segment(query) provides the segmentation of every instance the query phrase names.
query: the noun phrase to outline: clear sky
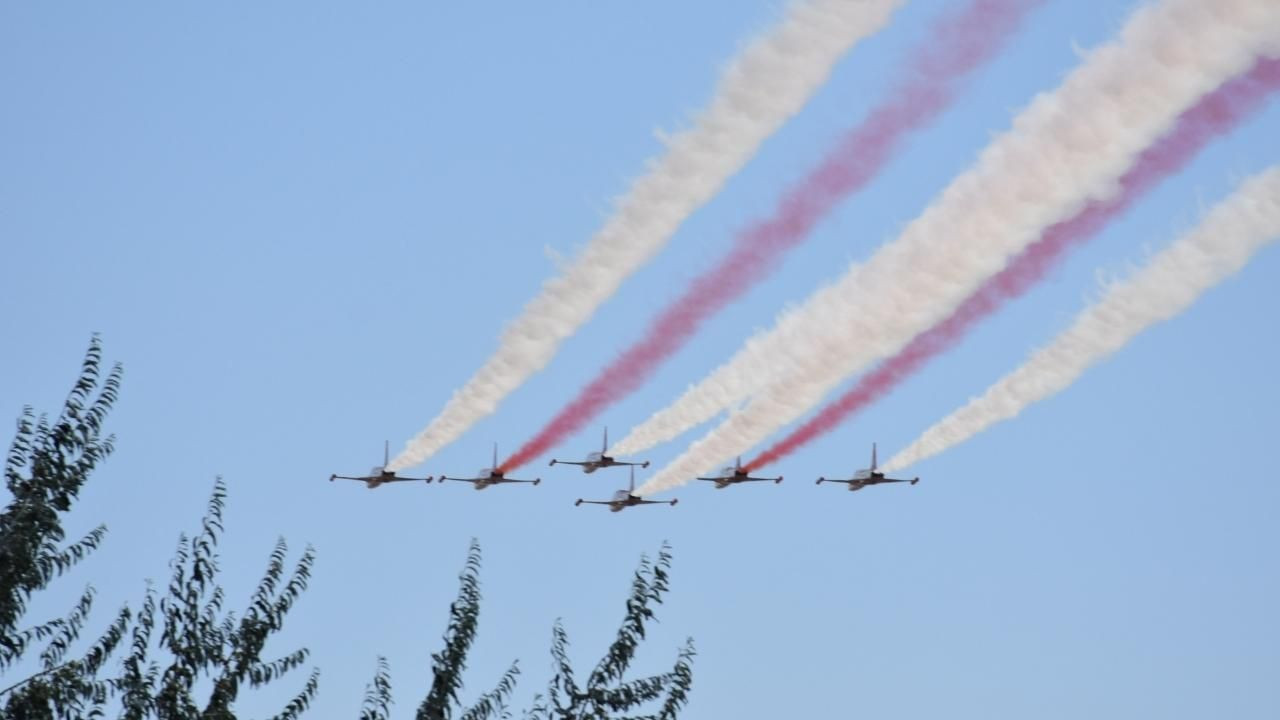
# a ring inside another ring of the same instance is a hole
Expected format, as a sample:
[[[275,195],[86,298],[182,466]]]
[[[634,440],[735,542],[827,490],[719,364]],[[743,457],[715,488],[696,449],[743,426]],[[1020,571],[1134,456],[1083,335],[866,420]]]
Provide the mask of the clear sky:
[[[1280,713],[1280,592],[1274,431],[1280,421],[1280,347],[1274,327],[1280,252],[1270,250],[1175,321],[1156,327],[1061,395],[917,468],[922,483],[849,493],[811,481],[864,467],[873,439],[885,456],[1009,370],[1062,329],[1097,290],[1097,275],[1119,272],[1189,227],[1240,178],[1280,161],[1280,102],[1201,156],[1010,307],[871,410],[777,466],[783,485],[681,489],[679,506],[611,513],[572,500],[609,496],[626,474],[529,465],[545,482],[473,492],[463,484],[365,488],[326,482],[330,472],[361,473],[424,426],[490,353],[502,326],[604,219],[614,198],[660,149],[653,130],[678,128],[710,96],[720,65],[782,11],[778,0],[643,3],[7,3],[0,6],[0,338],[0,417],[15,418],[24,404],[57,411],[93,331],[127,372],[112,423],[119,451],[96,475],[69,522],[74,532],[105,521],[110,539],[36,611],[59,613],[86,581],[99,587],[98,627],[150,577],[162,581],[179,532],[195,527],[217,474],[231,490],[223,560],[232,608],[247,597],[277,536],[318,548],[317,576],[275,648],[307,644],[323,674],[316,717],[354,717],[377,654],[388,655],[402,718],[421,700],[469,538],[485,549],[483,617],[467,680],[469,696],[487,689],[514,657],[524,668],[518,705],[545,687],[551,621],[563,617],[580,666],[595,661],[612,636],[638,554],[674,545],[673,587],[636,670],[663,671],[687,635],[698,643],[693,702],[684,717],[1274,717]],[[717,318],[640,391],[605,415],[616,436],[673,399],[784,308],[883,242],[917,214],[1038,91],[1052,89],[1087,48],[1111,38],[1135,4],[1050,0],[941,121],[909,141],[876,184],[840,208],[774,275]],[[530,381],[495,414],[417,470],[467,474],[525,440],[673,296],[886,91],[891,69],[948,1],[916,0],[842,61],[829,85]],[[264,713],[306,679],[249,695],[241,709]],[[555,451],[560,458],[596,449],[600,428],[589,428]],[[684,448],[677,441],[651,456],[659,466]]]

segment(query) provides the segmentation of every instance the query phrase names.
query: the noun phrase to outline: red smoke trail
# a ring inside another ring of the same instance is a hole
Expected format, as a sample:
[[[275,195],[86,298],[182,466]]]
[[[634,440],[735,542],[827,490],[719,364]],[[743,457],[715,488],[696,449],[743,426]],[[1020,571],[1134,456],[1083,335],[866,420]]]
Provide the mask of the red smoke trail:
[[[638,388],[662,361],[679,349],[696,332],[701,322],[742,294],[774,269],[783,253],[803,241],[815,224],[841,200],[867,184],[887,162],[902,139],[940,114],[951,104],[960,80],[994,54],[1029,10],[1043,0],[973,0],[962,13],[941,17],[914,55],[887,101],[875,108],[861,124],[848,132],[826,160],[783,198],[772,217],[751,226],[737,236],[730,252],[714,267],[694,279],[687,290],[651,323],[645,336],[613,361],[534,437],[501,465],[508,472],[535,458],[570,433],[582,427],[606,407]]]
[[[774,462],[837,426],[845,419],[881,397],[931,359],[954,345],[977,323],[1001,307],[1005,301],[1016,298],[1037,282],[1066,250],[1090,238],[1162,180],[1186,165],[1211,139],[1232,129],[1261,105],[1272,91],[1280,88],[1280,59],[1260,59],[1250,71],[1224,84],[1182,114],[1171,131],[1146,149],[1119,182],[1119,190],[1110,199],[1091,202],[1072,218],[1048,227],[1043,235],[971,295],[949,317],[914,338],[906,347],[873,370],[842,396],[745,466],[748,472]]]

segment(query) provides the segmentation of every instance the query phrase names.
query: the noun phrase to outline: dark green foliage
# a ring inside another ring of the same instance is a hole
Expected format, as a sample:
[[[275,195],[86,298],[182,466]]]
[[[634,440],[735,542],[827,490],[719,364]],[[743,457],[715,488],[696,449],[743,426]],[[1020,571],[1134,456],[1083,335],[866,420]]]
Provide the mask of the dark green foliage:
[[[18,630],[31,594],[43,588],[98,547],[106,532],[100,525],[78,542],[59,548],[65,537],[60,515],[67,512],[94,467],[111,453],[114,437],[101,435],[102,423],[117,397],[122,370],[118,364],[105,377],[101,377],[101,345],[96,337],[91,341],[80,375],[66,401],[61,415],[51,424],[43,414],[37,418],[30,407],[24,408],[5,465],[5,480],[12,499],[0,515],[0,671],[20,660],[31,642],[79,630],[78,623],[73,631],[69,623],[83,621],[83,612],[77,620],[54,621]]]
[[[275,716],[272,720],[296,720],[309,708],[318,690],[320,672],[318,668],[313,668],[308,680],[301,691],[288,703],[283,711]],[[234,716],[227,714],[229,718]]]
[[[154,626],[156,599],[154,591],[149,586],[136,622],[133,626],[128,654],[123,660],[120,675],[112,681],[113,688],[119,696],[122,707],[121,720],[141,720],[151,715],[154,709],[152,688],[158,683],[159,670],[155,662],[148,659],[151,645],[151,637]]]
[[[519,672],[517,663],[513,662],[512,666],[506,671],[494,689],[481,696],[473,706],[461,715],[461,720],[486,720],[491,717],[507,718],[509,715],[506,709],[506,701],[514,691]]]
[[[78,541],[60,548],[65,537],[61,515],[69,510],[94,467],[112,452],[113,437],[102,435],[102,423],[117,397],[122,370],[117,364],[103,377],[100,342],[94,337],[87,352],[78,378],[56,420],[35,416],[30,406],[23,410],[5,464],[5,482],[12,499],[0,514],[0,675],[17,664],[34,642],[49,642],[39,656],[41,670],[23,679],[0,682],[0,699],[7,717],[58,718],[91,717],[99,714],[106,697],[106,685],[95,677],[125,633],[131,615],[125,608],[82,657],[67,660],[71,647],[79,638],[93,604],[94,590],[88,587],[68,615],[20,629],[31,595],[45,587],[99,547],[107,529],[99,525]]]
[[[216,550],[223,528],[225,488],[220,478],[216,483],[199,535],[191,537],[182,536],[172,564],[172,575],[167,594],[158,604],[161,630],[159,644],[166,652],[170,664],[160,672],[148,671],[158,682],[147,681],[132,657],[125,663],[128,686],[123,690],[135,706],[149,705],[158,719],[197,717],[207,720],[232,720],[234,703],[243,687],[260,687],[305,664],[309,651],[301,648],[273,660],[262,657],[269,636],[282,628],[286,615],[307,586],[314,560],[314,552],[309,546],[290,572],[286,568],[287,544],[278,539],[263,576],[241,616],[223,610],[224,594],[217,582],[219,568]],[[316,692],[318,677],[314,674],[278,718],[295,718],[308,707]],[[193,693],[195,684],[204,678],[212,679],[212,689],[201,711]],[[151,627],[155,620],[148,617],[145,622]]]
[[[243,614],[223,613],[223,591],[217,584],[217,546],[221,532],[226,488],[218,479],[199,535],[180,539],[166,593],[160,599],[149,586],[136,616],[126,607],[82,656],[69,659],[93,608],[94,590],[89,586],[66,616],[19,629],[31,597],[98,547],[106,533],[101,525],[78,542],[62,547],[61,514],[67,512],[92,471],[112,450],[113,438],[101,435],[104,420],[117,397],[121,373],[119,365],[102,377],[100,344],[95,337],[61,415],[52,423],[24,408],[5,466],[6,483],[12,497],[0,516],[0,675],[16,666],[34,642],[48,642],[39,655],[40,671],[21,679],[0,682],[0,703],[7,718],[75,718],[103,716],[108,703],[118,704],[121,718],[193,718],[229,720],[242,686],[257,687],[273,681],[307,661],[305,648],[268,661],[262,657],[269,636],[280,629],[289,610],[307,586],[315,556],[309,547],[291,571],[286,569],[287,546],[278,541],[262,579]],[[316,672],[276,718],[287,720],[301,716],[316,695],[318,676]],[[130,642],[114,676],[104,666],[127,637]],[[203,704],[193,696],[194,685],[204,679],[211,688]]]
[[[0,695],[5,695],[4,716],[14,718],[65,718],[100,717],[108,697],[109,683],[96,677],[104,663],[125,635],[131,617],[126,607],[119,612],[116,619],[82,657],[66,662],[61,662],[67,648],[78,636],[78,627],[72,628],[71,621],[63,625],[65,642],[57,649],[57,640],[42,655],[44,670],[1,691]],[[78,614],[86,615],[92,604],[92,592],[83,596],[70,618]]]
[[[122,607],[107,628],[79,655],[75,649],[90,619],[96,591],[88,586],[65,616],[22,627],[30,598],[97,548],[106,536],[102,525],[67,546],[60,516],[69,510],[93,469],[112,452],[113,437],[102,435],[103,422],[117,397],[121,374],[119,365],[103,376],[100,344],[95,336],[61,415],[53,422],[24,408],[4,468],[11,501],[0,513],[0,713],[6,718],[53,720],[105,717],[109,708],[123,720],[233,720],[241,691],[274,682],[308,662],[305,647],[276,657],[266,655],[268,643],[308,585],[316,555],[309,546],[291,566],[283,538],[270,553],[264,574],[241,613],[229,611],[217,576],[227,487],[217,479],[198,533],[180,536],[166,586],[148,586],[136,611]],[[664,543],[656,563],[641,559],[618,636],[580,688],[568,659],[568,637],[558,621],[553,628],[552,654],[556,670],[549,689],[549,705],[538,702],[524,716],[536,720],[627,718],[674,719],[687,700],[692,678],[693,644],[686,644],[670,672],[629,681],[624,678],[668,585],[669,549]],[[507,707],[520,673],[516,662],[467,709],[459,703],[467,657],[478,633],[480,549],[472,540],[440,651],[432,655],[432,682],[415,716],[420,720],[486,720],[511,717]],[[388,664],[379,656],[376,673],[365,693],[360,720],[389,720],[392,697]],[[312,706],[320,677],[314,668],[305,683],[273,720],[296,720]],[[37,671],[27,652],[40,643]],[[656,715],[626,714],[657,705]],[[22,678],[4,677],[21,668]]]
[[[361,711],[360,720],[389,720],[392,701],[389,667],[385,658],[380,656],[377,659],[377,670],[373,679],[366,689]]]
[[[52,621],[52,641],[41,657],[45,670],[14,688],[5,706],[7,717],[74,718],[100,714],[110,698],[118,698],[121,718],[234,720],[233,706],[243,686],[258,687],[271,682],[303,664],[309,654],[302,648],[275,659],[263,660],[263,651],[270,634],[282,628],[285,616],[306,587],[315,556],[309,547],[290,573],[286,568],[287,546],[280,540],[270,556],[266,571],[243,614],[223,613],[223,592],[217,584],[218,560],[215,551],[222,529],[225,489],[220,479],[216,483],[200,533],[190,538],[182,536],[172,564],[172,577],[166,594],[158,599],[150,587],[135,618],[125,608],[101,639],[80,659],[59,665],[92,606],[93,593],[88,591],[66,618]],[[318,688],[318,671],[313,671],[306,684],[275,718],[290,720],[301,716],[313,700]],[[128,653],[121,659],[119,674],[101,678],[102,665],[127,635],[130,639]],[[202,704],[196,697],[196,683],[211,680],[212,687]],[[153,636],[158,623],[161,631],[158,638]]]
[[[635,574],[624,617],[616,638],[587,679],[584,686],[579,686],[568,658],[568,636],[559,621],[554,625],[551,651],[555,672],[548,689],[549,705],[537,704],[526,715],[535,720],[568,720],[637,717],[672,720],[686,703],[692,682],[692,660],[695,654],[691,639],[682,649],[672,670],[666,673],[628,681],[623,679],[645,634],[646,623],[656,619],[653,606],[659,604],[668,588],[668,572],[671,560],[670,549],[664,542],[655,564],[643,557]],[[662,704],[658,714],[634,716],[626,715],[660,699]]]
[[[687,701],[692,682],[692,660],[695,654],[691,639],[679,653],[671,672],[628,681],[624,680],[649,622],[655,620],[654,606],[660,604],[669,587],[670,547],[663,544],[656,563],[642,558],[617,636],[582,688],[577,684],[568,654],[568,637],[559,621],[554,624],[551,651],[556,671],[548,690],[549,705],[537,698],[523,716],[531,720],[591,720],[645,718],[656,720],[674,720]],[[473,539],[462,574],[458,597],[450,607],[450,621],[444,637],[445,649],[433,655],[433,683],[426,699],[418,709],[417,720],[451,720],[458,704],[467,654],[477,632],[480,596],[479,587],[480,549]],[[505,702],[514,691],[519,669],[514,662],[495,688],[458,716],[462,720],[487,720],[492,717],[509,718]],[[390,689],[384,661],[379,657],[379,671],[367,692],[360,720],[386,720]],[[625,714],[659,703],[656,714],[630,715]]]
[[[457,599],[450,605],[449,622],[443,638],[445,645],[441,652],[432,655],[433,681],[429,692],[416,713],[417,720],[451,720],[455,708],[459,703],[459,693],[463,685],[461,676],[466,667],[466,658],[477,632],[481,595],[479,590],[480,550],[478,543],[473,539],[470,544],[464,569],[460,576],[460,587]],[[463,720],[483,720],[495,716],[501,717],[505,711],[505,701],[514,689],[518,668],[514,663],[494,689],[480,698],[476,705],[462,713]]]

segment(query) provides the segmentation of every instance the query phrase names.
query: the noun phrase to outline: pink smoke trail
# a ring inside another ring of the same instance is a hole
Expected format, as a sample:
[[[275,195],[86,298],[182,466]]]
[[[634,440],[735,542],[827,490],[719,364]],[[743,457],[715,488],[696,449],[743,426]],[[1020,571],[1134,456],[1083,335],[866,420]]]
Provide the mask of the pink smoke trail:
[[[751,226],[737,236],[732,249],[718,264],[692,281],[688,289],[651,323],[644,337],[615,359],[537,434],[501,465],[504,472],[520,467],[590,421],[605,408],[638,388],[666,358],[679,349],[697,330],[701,323],[770,273],[785,252],[804,240],[815,225],[839,202],[868,183],[888,161],[903,139],[950,107],[962,78],[993,56],[1039,0],[973,0],[961,13],[941,18],[915,52],[886,101],[875,108],[861,124],[850,130],[822,163],[783,198],[772,217]]]
[[[934,357],[955,345],[974,325],[1034,285],[1066,251],[1088,239],[1132,205],[1159,182],[1186,165],[1209,141],[1227,132],[1260,107],[1271,93],[1280,87],[1280,59],[1261,58],[1250,70],[1224,84],[1184,112],[1170,132],[1146,149],[1120,180],[1118,191],[1108,199],[1092,201],[1073,217],[1047,228],[1042,236],[972,294],[946,319],[916,337],[896,355],[884,361],[837,400],[744,466],[749,472],[780,459],[839,425],[844,419],[880,398]]]

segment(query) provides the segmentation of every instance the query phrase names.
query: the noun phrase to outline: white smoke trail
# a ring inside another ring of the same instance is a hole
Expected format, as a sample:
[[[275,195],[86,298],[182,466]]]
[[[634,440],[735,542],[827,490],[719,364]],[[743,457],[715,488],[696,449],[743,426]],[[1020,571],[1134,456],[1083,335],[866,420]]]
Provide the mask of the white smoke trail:
[[[1038,96],[981,155],[975,166],[958,177],[896,240],[880,248],[871,259],[787,314],[770,333],[755,338],[711,378],[723,386],[706,392],[696,388],[684,395],[713,403],[759,391],[751,401],[637,490],[646,495],[673,487],[758,443],[802,415],[847,376],[900,350],[911,338],[945,318],[961,301],[1051,225],[1075,214],[1087,202],[1112,196],[1118,180],[1141,151],[1172,126],[1179,114],[1227,79],[1246,70],[1257,56],[1280,49],[1280,5],[1272,0],[1167,0],[1135,11],[1117,40],[1091,52],[1056,91]],[[638,447],[620,443],[612,451],[631,455]],[[705,415],[705,405],[689,416]]]
[[[1219,3],[1185,0],[1142,9],[1132,18],[1119,41],[1096,50],[1056,93],[1042,96],[1014,122],[1014,128],[986,149],[978,167],[955,181],[939,201],[904,234],[901,242],[949,243],[952,253],[969,254],[969,250],[948,227],[954,216],[979,209],[984,217],[970,218],[967,228],[995,222],[1011,204],[1026,203],[1022,218],[1041,217],[1082,200],[1041,188],[1057,180],[1078,190],[1088,187],[1103,195],[1109,188],[1103,179],[1083,187],[1080,183],[1102,171],[1116,178],[1115,166],[1124,164],[1177,114],[1166,109],[1187,105],[1208,88],[1237,71],[1258,52],[1259,42],[1275,38],[1277,4],[1266,0]],[[844,320],[866,307],[868,275],[886,276],[891,259],[879,254],[875,267],[861,273],[852,268],[842,281],[823,288],[801,306],[782,315],[774,328],[752,337],[734,357],[610,448],[610,454],[633,455],[672,439],[742,401],[774,379],[812,372],[815,363],[828,367],[838,354],[853,349],[853,371],[885,353],[866,343],[865,331]],[[925,304],[949,288],[925,289]],[[1211,53],[1204,68],[1196,68],[1198,52]],[[1229,44],[1237,31],[1245,42],[1233,52]],[[1089,158],[1095,136],[1102,145],[1097,157]],[[825,335],[843,328],[847,331],[839,339]],[[905,257],[926,250],[903,248]],[[1038,228],[1050,223],[1030,219]],[[1134,111],[1140,116],[1131,120],[1126,113]],[[988,192],[985,203],[975,197]],[[1211,27],[1194,27],[1203,20]]]
[[[886,471],[896,471],[959,444],[996,423],[1016,417],[1025,408],[1066,388],[1091,366],[1111,355],[1152,324],[1172,318],[1192,305],[1201,294],[1241,269],[1260,248],[1280,238],[1280,166],[1248,179],[1232,196],[1216,205],[1198,226],[1159,254],[1128,280],[1111,286],[1100,301],[1083,312],[1070,327],[1047,346],[1032,355],[1029,361],[924,433],[885,465]]]
[[[551,360],[562,341],[574,333],[619,286],[622,282],[661,249],[684,220],[717,193],[724,183],[752,157],[764,140],[796,113],[826,80],[838,59],[860,40],[880,30],[905,0],[796,0],[780,24],[745,47],[724,72],[711,103],[697,115],[691,127],[667,139],[667,153],[655,160],[619,201],[611,218],[559,275],[547,281],[540,292],[504,331],[497,351],[387,467],[394,471],[418,464],[461,435],[476,422],[494,412],[503,399]]]

